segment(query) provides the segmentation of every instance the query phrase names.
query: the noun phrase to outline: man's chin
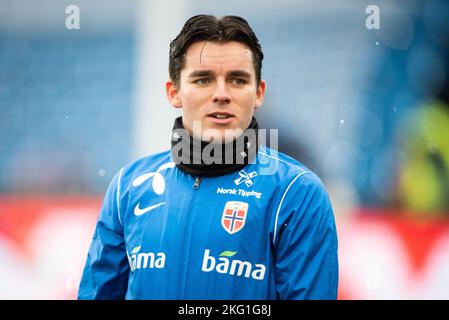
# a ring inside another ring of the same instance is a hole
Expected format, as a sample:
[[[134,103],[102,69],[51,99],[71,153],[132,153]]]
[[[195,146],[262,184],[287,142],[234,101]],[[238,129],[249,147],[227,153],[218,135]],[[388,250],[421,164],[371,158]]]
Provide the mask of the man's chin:
[[[201,137],[201,141],[216,143],[223,143],[230,142],[238,138],[242,134],[243,130],[239,128],[236,128],[237,123],[235,118],[231,118],[233,120],[226,124],[221,124],[215,123],[209,119],[210,117],[202,121],[194,121],[192,126],[192,130],[193,136],[197,138]]]
[[[242,134],[243,130],[242,130],[238,128],[218,128],[210,127],[203,130],[201,137],[202,135],[202,141],[210,142],[215,143],[226,143],[235,140]]]

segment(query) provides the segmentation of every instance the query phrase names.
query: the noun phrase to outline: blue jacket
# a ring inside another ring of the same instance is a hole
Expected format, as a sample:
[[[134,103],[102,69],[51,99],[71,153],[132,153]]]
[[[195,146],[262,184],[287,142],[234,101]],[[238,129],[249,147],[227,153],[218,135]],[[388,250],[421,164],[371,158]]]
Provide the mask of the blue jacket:
[[[337,297],[338,276],[337,237],[332,208],[325,188],[317,176],[293,158],[261,146],[255,162],[246,166],[242,170],[221,176],[197,178],[176,168],[169,151],[138,160],[120,170],[113,179],[106,193],[83,273],[78,294],[79,299],[333,299]]]

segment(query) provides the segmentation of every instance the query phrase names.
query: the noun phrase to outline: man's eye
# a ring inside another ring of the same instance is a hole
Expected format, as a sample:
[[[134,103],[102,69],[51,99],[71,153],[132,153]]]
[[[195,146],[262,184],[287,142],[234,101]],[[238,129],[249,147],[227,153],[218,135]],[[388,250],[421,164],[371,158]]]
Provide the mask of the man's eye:
[[[246,80],[238,78],[234,78],[236,79],[232,79],[231,82],[232,83],[237,85],[241,85],[246,84]]]
[[[200,78],[202,79],[198,79],[193,82],[197,84],[204,85],[210,83],[210,79],[206,78]]]

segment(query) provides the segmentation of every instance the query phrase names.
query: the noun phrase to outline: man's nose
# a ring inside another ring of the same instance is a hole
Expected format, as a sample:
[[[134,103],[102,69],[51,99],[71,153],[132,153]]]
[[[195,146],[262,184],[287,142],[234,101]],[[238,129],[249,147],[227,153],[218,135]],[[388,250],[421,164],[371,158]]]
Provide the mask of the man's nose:
[[[225,81],[218,81],[212,98],[214,103],[223,104],[229,104],[231,100],[231,98],[226,87],[226,85]]]

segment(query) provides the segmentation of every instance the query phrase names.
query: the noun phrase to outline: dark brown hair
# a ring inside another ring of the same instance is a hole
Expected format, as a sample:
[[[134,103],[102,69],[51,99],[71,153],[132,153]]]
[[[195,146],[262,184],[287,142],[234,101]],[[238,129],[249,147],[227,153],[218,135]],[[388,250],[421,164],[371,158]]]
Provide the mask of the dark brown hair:
[[[187,20],[178,36],[170,43],[169,60],[169,75],[174,84],[179,87],[180,83],[180,76],[181,70],[184,66],[185,58],[185,54],[189,47],[194,43],[200,41],[224,42],[235,41],[245,44],[251,49],[253,57],[253,61],[256,77],[256,83],[258,87],[261,80],[261,74],[263,54],[260,44],[255,34],[245,19],[237,16],[225,16],[220,18],[210,15],[196,15]]]

